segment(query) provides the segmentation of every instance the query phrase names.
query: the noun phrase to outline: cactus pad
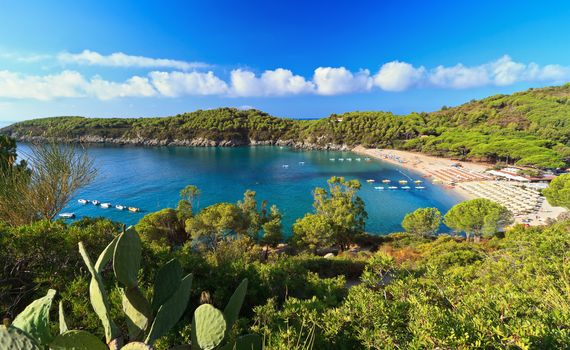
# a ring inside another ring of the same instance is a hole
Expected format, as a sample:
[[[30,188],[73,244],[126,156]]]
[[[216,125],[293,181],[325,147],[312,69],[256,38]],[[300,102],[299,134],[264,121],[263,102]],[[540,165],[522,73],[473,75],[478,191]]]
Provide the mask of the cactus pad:
[[[247,290],[248,280],[244,279],[236,289],[226,306],[224,310],[224,316],[226,320],[227,324],[227,331],[229,332],[238,318],[239,317],[239,313],[245,298]]]
[[[120,283],[127,287],[132,288],[137,286],[137,282],[138,272],[140,268],[142,249],[140,238],[134,227],[129,227],[124,233],[120,234],[115,247],[113,259],[113,267],[116,278]]]
[[[154,283],[154,293],[152,303],[152,307],[155,313],[157,312],[161,305],[167,301],[176,291],[179,287],[182,276],[182,269],[179,263],[176,259],[172,259],[159,269],[156,275]]]
[[[197,344],[201,350],[211,350],[219,346],[225,337],[226,327],[226,322],[222,312],[209,304],[203,304],[196,309],[194,313],[194,318],[192,323],[193,331],[195,334]]]
[[[0,324],[0,349],[7,350],[41,350],[40,346],[36,343],[34,339],[21,330],[13,327],[6,327]]]
[[[127,288],[123,290],[122,300],[123,310],[125,312],[130,341],[131,340],[141,340],[145,331],[150,324],[152,316],[151,306],[137,286],[133,288]]]
[[[13,321],[12,326],[24,331],[36,340],[41,345],[47,345],[51,340],[51,336],[49,328],[49,312],[54,297],[57,291],[50,289],[45,296],[34,301],[25,308]]]
[[[107,346],[96,336],[88,332],[80,330],[71,330],[57,336],[50,345],[50,350],[108,350]]]
[[[151,350],[153,349],[152,346],[146,344],[141,342],[131,342],[122,347],[121,350]]]

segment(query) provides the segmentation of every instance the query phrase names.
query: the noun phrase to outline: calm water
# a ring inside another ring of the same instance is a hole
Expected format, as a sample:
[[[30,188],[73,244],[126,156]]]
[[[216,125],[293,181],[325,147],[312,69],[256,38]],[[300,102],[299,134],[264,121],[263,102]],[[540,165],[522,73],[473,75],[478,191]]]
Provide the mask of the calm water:
[[[383,185],[380,181],[387,178],[394,182],[405,178],[422,179],[419,175],[376,160],[365,162],[364,157],[348,152],[316,151],[300,151],[276,147],[199,148],[166,147],[160,148],[105,146],[91,146],[86,149],[94,159],[99,172],[97,180],[90,186],[81,190],[64,211],[74,212],[78,217],[91,216],[101,216],[128,224],[134,224],[146,214],[167,207],[175,207],[179,199],[179,191],[190,183],[197,186],[203,191],[199,201],[199,208],[218,202],[234,202],[241,199],[245,190],[250,189],[257,192],[258,202],[266,198],[270,204],[276,204],[284,215],[284,227],[288,231],[295,220],[312,210],[312,189],[317,186],[326,186],[326,180],[332,176],[343,176],[349,179],[359,179],[363,184],[359,195],[364,199],[369,216],[366,228],[368,232],[381,234],[402,230],[400,224],[405,214],[421,207],[438,207],[443,213],[460,200],[449,191],[425,182],[426,190],[386,190],[381,192],[373,187]],[[92,199],[142,208],[142,213],[104,209],[90,204],[84,205],[76,203],[79,198]],[[329,158],[345,158],[352,157],[353,161],[333,161]],[[19,150],[26,153],[27,146],[21,143]],[[376,179],[376,183],[366,183],[366,179]],[[358,156],[362,161],[355,161]]]

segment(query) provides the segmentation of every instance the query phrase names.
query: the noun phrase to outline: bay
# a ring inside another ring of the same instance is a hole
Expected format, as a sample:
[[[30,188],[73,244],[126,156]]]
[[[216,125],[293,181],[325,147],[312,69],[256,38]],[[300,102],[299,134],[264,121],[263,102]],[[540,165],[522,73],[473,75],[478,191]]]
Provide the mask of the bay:
[[[151,147],[94,145],[85,147],[98,169],[98,177],[91,185],[80,190],[63,212],[74,212],[78,219],[84,217],[104,217],[130,225],[136,224],[144,215],[167,207],[176,208],[180,190],[190,184],[200,187],[199,209],[218,202],[235,202],[243,198],[244,191],[248,189],[256,191],[258,201],[267,200],[269,205],[276,204],[284,215],[284,230],[290,234],[292,225],[297,218],[312,210],[312,190],[318,186],[324,187],[331,176],[343,176],[348,179],[358,179],[363,184],[359,194],[365,202],[368,215],[365,231],[375,234],[383,234],[402,231],[400,223],[406,214],[420,207],[437,207],[443,213],[461,200],[458,196],[440,186],[424,181],[425,190],[416,190],[411,180],[425,180],[418,174],[387,163],[372,159],[366,162],[364,157],[350,152],[297,150],[283,147],[259,146],[255,147],[221,148]],[[83,205],[76,202],[80,198],[142,208],[142,212],[134,213],[113,208],[105,209],[91,204]],[[408,179],[411,190],[376,190],[374,186],[389,186],[381,183],[382,178],[392,180],[391,185],[401,187],[396,181]],[[19,153],[24,155],[30,150],[26,144],[18,144]],[[375,179],[376,183],[367,183],[366,179]]]

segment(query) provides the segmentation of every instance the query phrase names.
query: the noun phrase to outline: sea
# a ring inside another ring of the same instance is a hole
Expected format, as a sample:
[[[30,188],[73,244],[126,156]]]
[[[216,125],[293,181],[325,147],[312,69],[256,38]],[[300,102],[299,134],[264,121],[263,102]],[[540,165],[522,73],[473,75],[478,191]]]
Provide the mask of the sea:
[[[431,182],[419,174],[395,165],[348,152],[307,150],[297,150],[285,147],[265,146],[226,148],[153,147],[102,145],[85,146],[85,150],[94,161],[98,174],[94,182],[78,191],[63,212],[73,212],[77,219],[85,217],[103,217],[133,226],[145,215],[167,207],[175,208],[180,198],[179,193],[186,185],[196,185],[202,192],[197,202],[198,210],[218,202],[234,203],[243,198],[243,193],[248,189],[256,192],[259,204],[264,200],[278,206],[284,217],[283,221],[285,234],[290,234],[294,221],[312,211],[312,192],[317,187],[326,187],[328,179],[334,175],[361,181],[362,187],[358,194],[365,201],[367,213],[366,232],[379,235],[402,231],[401,222],[406,214],[422,207],[437,207],[443,214],[462,199],[455,193]],[[91,204],[81,205],[77,199],[95,200],[112,203],[113,207],[106,209]],[[140,208],[142,212],[136,213],[114,209],[117,204]],[[29,145],[18,143],[18,153],[24,157],[29,153]],[[401,188],[400,180],[407,180],[410,189],[406,190]],[[395,186],[399,189],[389,190],[387,186]],[[391,180],[390,184],[381,183],[385,179]],[[421,185],[415,185],[414,180],[422,181]],[[425,189],[415,189],[422,185]],[[384,190],[374,188],[381,186]]]

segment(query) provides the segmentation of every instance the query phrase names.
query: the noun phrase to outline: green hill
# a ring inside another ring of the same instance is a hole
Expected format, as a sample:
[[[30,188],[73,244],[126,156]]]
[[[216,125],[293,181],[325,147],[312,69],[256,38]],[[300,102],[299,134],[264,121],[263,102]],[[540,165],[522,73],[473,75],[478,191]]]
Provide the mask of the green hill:
[[[570,83],[562,86],[533,89],[508,95],[497,95],[451,108],[444,107],[438,111],[430,113],[413,113],[401,116],[386,112],[351,112],[317,120],[300,120],[279,118],[257,110],[241,110],[230,108],[197,111],[164,118],[104,118],[58,117],[31,120],[14,124],[0,131],[22,140],[39,140],[52,137],[77,142],[107,142],[164,145],[220,145],[231,146],[255,143],[274,144],[285,144],[301,147],[319,148],[362,145],[372,147],[388,147],[413,150],[435,155],[461,159],[513,163],[544,168],[556,168],[568,166],[570,158]]]

